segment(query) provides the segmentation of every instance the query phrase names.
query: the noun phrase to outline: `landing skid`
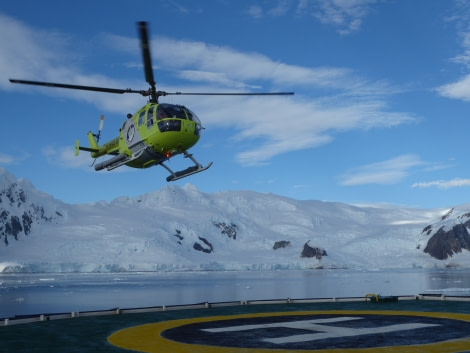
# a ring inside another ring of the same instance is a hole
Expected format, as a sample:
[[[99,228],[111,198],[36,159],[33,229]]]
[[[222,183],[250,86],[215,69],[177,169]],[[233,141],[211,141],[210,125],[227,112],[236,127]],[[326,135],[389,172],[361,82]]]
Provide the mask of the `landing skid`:
[[[167,165],[162,162],[159,164],[163,167],[168,171],[171,175],[166,178],[167,182],[174,181],[206,170],[214,163],[210,162],[207,166],[203,167],[192,155],[185,151],[184,154],[186,158],[190,158],[193,162],[194,164],[195,165],[183,170],[175,172],[168,167]]]

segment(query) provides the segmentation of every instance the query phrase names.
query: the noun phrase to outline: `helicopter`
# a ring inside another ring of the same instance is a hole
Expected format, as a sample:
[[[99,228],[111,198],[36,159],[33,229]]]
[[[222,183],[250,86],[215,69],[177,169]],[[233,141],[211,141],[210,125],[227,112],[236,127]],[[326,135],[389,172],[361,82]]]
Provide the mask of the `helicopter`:
[[[75,155],[78,156],[80,150],[88,152],[95,160],[92,165],[97,172],[104,169],[109,171],[122,166],[137,168],[146,168],[159,165],[166,169],[170,175],[165,179],[169,182],[177,180],[206,170],[211,166],[212,162],[204,166],[198,162],[188,150],[199,141],[203,127],[201,121],[194,112],[182,105],[163,103],[159,103],[159,97],[170,95],[293,95],[293,92],[241,93],[188,93],[176,92],[170,93],[156,89],[156,83],[154,79],[147,26],[147,22],[137,22],[146,83],[151,86],[146,90],[120,89],[25,80],[17,79],[8,79],[12,83],[110,93],[120,94],[129,93],[136,93],[148,98],[148,102],[133,114],[127,114],[127,119],[123,122],[119,131],[119,136],[99,145],[100,136],[105,116],[101,115],[98,133],[89,131],[87,135],[89,147],[81,146],[78,139],[75,144]],[[173,171],[165,162],[180,154],[192,161],[192,166],[180,171]],[[103,156],[110,156],[110,158],[95,164],[96,159]]]

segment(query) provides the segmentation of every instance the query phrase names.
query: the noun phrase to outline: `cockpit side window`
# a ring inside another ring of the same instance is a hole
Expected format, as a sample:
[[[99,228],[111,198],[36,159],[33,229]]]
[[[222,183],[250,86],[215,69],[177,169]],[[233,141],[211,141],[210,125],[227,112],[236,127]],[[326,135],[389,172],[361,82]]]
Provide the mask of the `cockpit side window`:
[[[145,117],[146,111],[144,110],[140,112],[138,119],[138,124],[139,126],[143,124],[145,120]]]
[[[147,127],[149,128],[153,126],[154,122],[154,107],[152,106],[148,109],[147,120]]]

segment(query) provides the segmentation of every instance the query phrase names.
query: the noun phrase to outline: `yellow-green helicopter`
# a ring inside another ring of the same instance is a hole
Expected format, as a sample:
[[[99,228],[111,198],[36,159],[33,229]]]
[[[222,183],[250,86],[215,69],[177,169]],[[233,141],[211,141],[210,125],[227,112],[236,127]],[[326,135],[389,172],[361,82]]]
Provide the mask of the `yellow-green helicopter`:
[[[165,180],[172,181],[206,170],[211,166],[212,162],[203,166],[187,151],[198,142],[203,127],[197,115],[185,106],[158,102],[159,97],[170,95],[292,95],[294,92],[244,93],[190,93],[157,91],[153,73],[146,22],[138,22],[138,27],[140,38],[146,82],[151,86],[146,90],[120,89],[55,83],[14,79],[9,80],[13,83],[92,91],[121,94],[126,93],[137,93],[148,98],[148,103],[133,114],[128,114],[119,131],[119,136],[99,146],[100,133],[103,127],[104,116],[101,117],[98,133],[88,132],[89,147],[80,146],[79,141],[76,141],[75,152],[77,156],[80,150],[90,152],[92,158],[96,158],[106,155],[111,155],[109,159],[94,165],[96,171],[104,169],[111,170],[124,165],[135,168],[146,168],[156,165],[162,165],[170,174]],[[165,162],[178,154],[182,154],[193,162],[193,165],[184,170],[174,172]]]

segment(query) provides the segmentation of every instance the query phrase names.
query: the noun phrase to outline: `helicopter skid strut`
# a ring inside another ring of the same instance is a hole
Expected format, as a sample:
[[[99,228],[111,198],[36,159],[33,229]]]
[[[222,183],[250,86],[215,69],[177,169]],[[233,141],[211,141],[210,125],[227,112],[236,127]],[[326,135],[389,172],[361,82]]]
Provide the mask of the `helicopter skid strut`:
[[[144,148],[134,153],[131,157],[130,157],[125,154],[121,154],[117,155],[112,158],[100,163],[95,165],[95,170],[98,171],[106,168],[109,171],[142,157],[146,153],[148,154],[147,158],[150,158],[155,153],[148,148]],[[168,182],[177,180],[188,176],[197,173],[201,172],[208,169],[212,164],[212,162],[206,166],[202,166],[193,156],[186,151],[183,151],[185,158],[189,158],[195,165],[183,170],[175,172],[162,161],[156,164],[163,166],[170,174],[166,179]],[[160,157],[160,155],[155,155],[154,158]]]
[[[166,178],[167,182],[174,181],[188,176],[194,174],[207,170],[213,163],[211,162],[206,166],[205,167],[200,164],[193,156],[194,155],[190,154],[186,151],[182,152],[184,153],[185,158],[190,158],[194,164],[194,166],[188,167],[188,168],[181,171],[174,172],[174,171],[167,166],[163,161],[159,164],[166,169],[171,175]]]

